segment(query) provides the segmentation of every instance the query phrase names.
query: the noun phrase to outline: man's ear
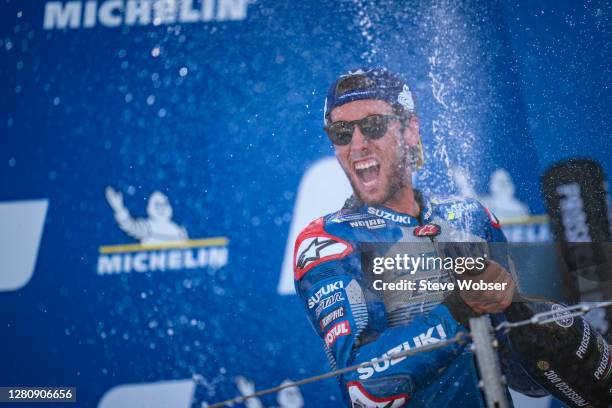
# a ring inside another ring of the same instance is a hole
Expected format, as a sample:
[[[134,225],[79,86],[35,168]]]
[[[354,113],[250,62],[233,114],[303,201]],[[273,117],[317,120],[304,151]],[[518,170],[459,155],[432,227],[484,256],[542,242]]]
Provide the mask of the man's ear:
[[[404,138],[406,142],[409,146],[416,146],[419,142],[420,138],[419,123],[418,119],[415,115],[411,115],[406,121],[404,128]]]

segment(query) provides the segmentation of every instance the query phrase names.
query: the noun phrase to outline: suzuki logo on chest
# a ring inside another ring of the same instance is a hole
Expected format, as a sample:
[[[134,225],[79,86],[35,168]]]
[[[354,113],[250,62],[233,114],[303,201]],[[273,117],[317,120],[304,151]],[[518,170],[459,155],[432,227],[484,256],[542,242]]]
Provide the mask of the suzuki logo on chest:
[[[369,214],[374,215],[383,219],[386,220],[392,221],[397,223],[410,225],[412,222],[412,218],[406,215],[395,214],[384,210],[372,207],[368,207],[367,211]]]

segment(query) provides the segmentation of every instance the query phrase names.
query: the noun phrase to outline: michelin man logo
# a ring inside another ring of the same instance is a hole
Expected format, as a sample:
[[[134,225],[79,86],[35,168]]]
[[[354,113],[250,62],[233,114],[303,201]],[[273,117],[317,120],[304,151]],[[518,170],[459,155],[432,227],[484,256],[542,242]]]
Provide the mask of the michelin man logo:
[[[458,166],[451,169],[453,179],[460,195],[463,197],[478,199],[498,217],[503,221],[524,218],[529,216],[529,208],[515,197],[516,192],[515,185],[508,171],[504,169],[496,169],[491,175],[489,182],[489,195],[480,195],[476,193],[470,175],[464,168]]]
[[[516,190],[515,185],[508,171],[504,169],[497,169],[491,175],[489,182],[489,187],[490,195],[481,197],[482,202],[487,206],[492,209],[500,219],[508,219],[525,217],[529,215],[529,207],[516,198],[515,194]]]
[[[516,190],[515,185],[508,171],[502,168],[496,169],[491,175],[489,181],[489,194],[477,194],[472,178],[466,169],[457,166],[450,169],[456,187],[461,197],[477,199],[495,215],[501,222],[503,230],[510,242],[550,242],[552,238],[547,217],[542,215],[531,216],[528,206],[515,196]]]
[[[140,240],[141,244],[154,244],[187,240],[188,238],[186,229],[172,221],[173,211],[167,196],[159,191],[154,191],[149,198],[147,206],[147,212],[148,218],[142,218],[134,219],[124,205],[122,193],[114,190],[111,186],[106,188],[106,197],[109,204],[114,209],[114,216],[120,228],[127,234],[136,239]]]
[[[114,245],[100,246],[97,270],[99,275],[136,272],[144,272],[209,268],[215,270],[226,265],[228,258],[228,239],[224,237],[189,239],[186,229],[173,221],[173,210],[167,196],[159,191],[154,191],[149,197],[146,210],[148,218],[134,218],[124,205],[122,193],[115,190],[109,186],[105,191],[107,201],[114,212],[114,217],[121,230],[131,237],[139,241],[139,244]]]

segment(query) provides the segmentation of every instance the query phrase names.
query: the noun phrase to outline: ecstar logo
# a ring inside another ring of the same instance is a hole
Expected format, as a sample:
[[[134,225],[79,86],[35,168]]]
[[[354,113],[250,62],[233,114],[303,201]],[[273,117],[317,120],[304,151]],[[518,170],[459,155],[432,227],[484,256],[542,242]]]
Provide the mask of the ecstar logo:
[[[327,295],[340,289],[343,288],[343,281],[338,281],[333,283],[328,284],[319,289],[315,294],[308,299],[308,306],[310,310],[317,305],[323,295]]]
[[[315,310],[316,317],[319,318],[323,310],[324,310],[341,301],[345,300],[345,299],[342,295],[342,293],[338,292],[339,293],[335,293],[328,297],[322,299]]]

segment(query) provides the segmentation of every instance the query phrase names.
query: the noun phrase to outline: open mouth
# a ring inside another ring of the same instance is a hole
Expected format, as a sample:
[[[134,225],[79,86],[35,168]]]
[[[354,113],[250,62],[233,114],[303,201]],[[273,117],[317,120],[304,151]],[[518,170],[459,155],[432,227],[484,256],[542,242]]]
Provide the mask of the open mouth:
[[[354,164],[354,168],[359,181],[367,187],[373,185],[377,181],[380,169],[380,165],[376,159],[366,159],[368,160],[359,161]]]

